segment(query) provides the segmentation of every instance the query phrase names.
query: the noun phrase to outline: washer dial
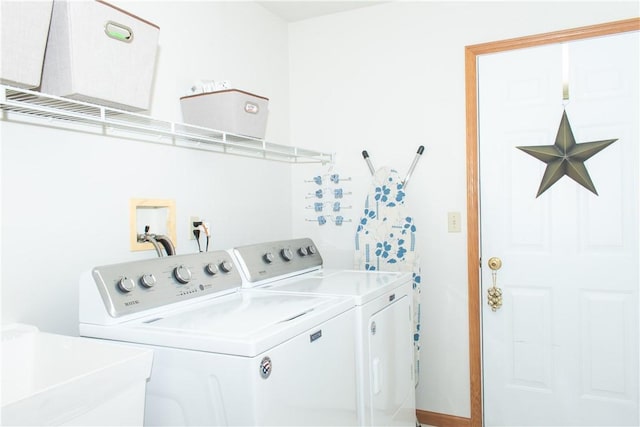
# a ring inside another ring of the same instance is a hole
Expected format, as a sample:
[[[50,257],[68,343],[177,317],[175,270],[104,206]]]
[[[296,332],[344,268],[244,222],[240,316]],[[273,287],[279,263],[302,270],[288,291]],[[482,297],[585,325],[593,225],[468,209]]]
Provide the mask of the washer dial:
[[[123,278],[120,278],[117,284],[118,289],[125,293],[131,292],[135,287],[135,283],[132,279],[125,277],[121,277]]]
[[[178,282],[182,284],[186,284],[191,280],[192,276],[191,272],[190,271],[187,267],[183,265],[179,265],[174,269],[173,273],[175,278]]]
[[[293,258],[293,253],[291,249],[289,248],[285,248],[281,250],[281,254],[282,258],[286,261],[291,261]]]
[[[230,262],[226,260],[222,262],[221,262],[219,266],[220,270],[224,272],[224,273],[228,273],[233,270],[233,264]]]
[[[155,277],[152,273],[145,273],[140,279],[140,283],[146,288],[150,288],[154,286],[157,282],[156,278]]]
[[[274,256],[272,252],[266,252],[263,256],[263,261],[269,264],[273,262],[275,257]]]
[[[213,276],[214,275],[219,273],[219,269],[217,265],[216,264],[212,262],[213,263],[208,263],[205,268],[206,273]]]

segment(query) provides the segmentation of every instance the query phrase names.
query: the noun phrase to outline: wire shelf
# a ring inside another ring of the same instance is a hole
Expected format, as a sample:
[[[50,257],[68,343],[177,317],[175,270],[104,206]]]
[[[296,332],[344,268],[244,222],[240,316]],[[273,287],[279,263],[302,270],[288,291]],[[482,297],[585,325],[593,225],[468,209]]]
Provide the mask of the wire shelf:
[[[8,86],[0,84],[0,108],[4,111],[44,119],[63,128],[68,124],[87,125],[98,128],[107,134],[115,135],[121,133],[125,137],[164,144],[169,144],[180,147],[290,163],[333,163],[333,155],[317,151],[273,143],[260,139],[237,135],[217,130],[181,123],[161,120],[145,115],[93,104],[82,101],[50,95],[35,91]],[[14,116],[4,113],[1,120],[13,120]]]

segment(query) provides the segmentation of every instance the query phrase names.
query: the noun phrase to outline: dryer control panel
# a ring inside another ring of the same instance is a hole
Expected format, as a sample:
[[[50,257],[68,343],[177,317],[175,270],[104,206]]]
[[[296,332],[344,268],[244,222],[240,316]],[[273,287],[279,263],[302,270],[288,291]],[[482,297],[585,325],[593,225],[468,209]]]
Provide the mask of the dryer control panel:
[[[241,276],[230,254],[224,250],[164,257],[118,264],[95,267],[91,273],[94,284],[81,284],[81,296],[93,290],[84,288],[94,286],[93,291],[97,290],[109,315],[114,318],[144,311],[183,301],[219,293],[227,293],[240,288],[242,283]]]
[[[284,277],[321,268],[323,264],[322,258],[316,246],[310,238],[296,239],[268,242],[234,248],[233,252],[250,286],[258,282],[262,282],[269,279]]]

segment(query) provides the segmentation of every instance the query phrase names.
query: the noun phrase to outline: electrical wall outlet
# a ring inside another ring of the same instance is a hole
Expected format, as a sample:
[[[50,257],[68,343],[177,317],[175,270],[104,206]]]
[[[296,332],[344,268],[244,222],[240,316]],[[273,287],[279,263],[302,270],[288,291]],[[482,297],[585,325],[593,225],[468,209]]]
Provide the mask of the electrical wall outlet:
[[[195,240],[195,237],[193,231],[197,229],[197,228],[198,227],[194,226],[194,222],[199,222],[201,221],[199,217],[197,216],[190,216],[189,219],[189,229],[188,227],[189,233],[189,239],[191,240]]]

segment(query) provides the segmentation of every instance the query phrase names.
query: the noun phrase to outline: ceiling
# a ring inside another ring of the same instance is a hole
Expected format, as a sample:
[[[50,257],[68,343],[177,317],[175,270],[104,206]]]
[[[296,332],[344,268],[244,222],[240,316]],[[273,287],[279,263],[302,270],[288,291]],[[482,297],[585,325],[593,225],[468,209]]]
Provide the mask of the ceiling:
[[[258,3],[271,12],[288,22],[294,22],[316,17],[337,13],[384,3],[385,1],[364,0],[354,1],[324,1],[302,0],[296,1],[258,1]]]

